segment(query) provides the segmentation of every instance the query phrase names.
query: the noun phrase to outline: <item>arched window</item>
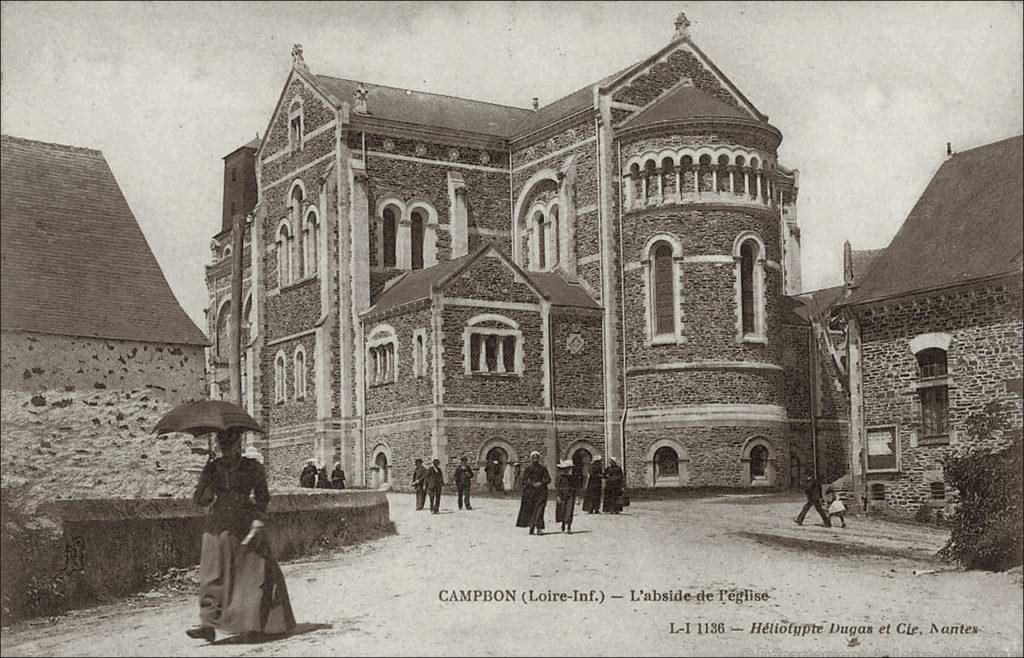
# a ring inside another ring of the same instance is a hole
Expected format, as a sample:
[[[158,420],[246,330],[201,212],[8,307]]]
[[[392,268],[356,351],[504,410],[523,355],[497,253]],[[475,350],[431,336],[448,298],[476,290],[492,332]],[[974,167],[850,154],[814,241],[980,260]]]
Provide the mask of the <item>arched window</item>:
[[[226,362],[228,358],[230,348],[229,343],[229,322],[231,311],[231,304],[228,300],[221,307],[216,320],[215,351],[215,357],[217,361]]]
[[[282,402],[286,399],[286,358],[283,352],[278,352],[275,358],[274,376],[275,390],[275,401]]]
[[[304,276],[311,276],[316,274],[318,265],[318,243],[319,227],[317,213],[312,207],[305,216],[303,227],[303,262],[305,266]]]
[[[724,192],[729,191],[729,171],[728,173],[729,157],[723,154],[718,157],[717,164],[717,183],[716,192]]]
[[[676,188],[676,173],[673,159],[669,157],[664,157],[661,163],[661,188],[663,197],[667,197],[678,192]]]
[[[691,155],[684,155],[681,160],[681,193],[692,194],[697,192],[697,174],[694,161]]]
[[[681,247],[675,238],[668,234],[652,237],[645,248],[642,256],[645,285],[646,321],[646,332],[645,339],[647,344],[672,343],[678,342],[681,333],[680,306],[680,263],[682,255]]]
[[[289,130],[289,150],[294,151],[302,149],[304,122],[303,112],[301,100],[296,97],[289,106],[289,118],[288,122]]]
[[[656,450],[654,455],[655,481],[656,483],[659,479],[674,478],[679,478],[679,460],[678,453],[672,448],[668,446],[662,446]]]
[[[383,224],[382,230],[383,246],[383,267],[388,268],[392,268],[396,267],[396,242],[398,217],[394,207],[389,206],[383,210],[382,216]]]
[[[304,399],[307,391],[306,357],[304,349],[300,344],[296,349],[293,355],[294,379],[294,391],[295,399]]]
[[[750,474],[752,479],[767,479],[767,468],[769,455],[768,450],[764,445],[755,445],[750,452]]]
[[[411,217],[410,237],[411,243],[411,269],[415,270],[424,268],[424,249],[425,227],[426,221],[421,210],[412,210]]]
[[[666,242],[659,242],[653,250],[654,264],[654,281],[655,335],[670,334],[675,333],[675,301],[674,296],[672,247]]]
[[[711,156],[706,154],[699,157],[698,183],[700,192],[712,192],[714,176],[712,170]]]
[[[371,332],[367,340],[367,358],[366,362],[368,383],[372,386],[387,384],[397,381],[398,371],[398,353],[397,338],[394,328],[386,324],[376,326]]]
[[[292,282],[292,236],[290,227],[287,221],[283,221],[279,227],[276,239],[276,247],[278,263],[277,273],[278,275],[278,287],[284,287]]]
[[[657,196],[658,191],[657,172],[656,164],[653,160],[649,160],[645,163],[644,176],[644,195],[645,201],[649,201]]]
[[[932,481],[929,486],[931,500],[944,500],[946,496],[945,487],[945,483],[942,481]]]
[[[949,400],[948,391],[948,360],[946,350],[936,347],[930,347],[919,351],[916,355],[918,364],[919,378],[917,390],[921,407],[922,431],[925,438],[944,437],[949,434],[948,419]]]
[[[550,267],[554,267],[560,260],[560,244],[559,209],[556,203],[548,208],[548,228],[549,236],[548,240],[549,252],[547,260]]]
[[[763,262],[764,258],[763,247],[759,239],[749,234],[739,239],[733,255],[737,261],[737,302],[739,306],[739,323],[738,330],[740,339],[755,342],[763,342],[766,338],[765,322],[764,277]]]
[[[547,241],[545,217],[542,211],[537,211],[534,216],[534,227],[536,250],[537,258],[536,269],[542,271],[546,269],[547,265]]]
[[[747,183],[746,160],[744,156],[740,155],[736,157],[735,191],[735,193],[742,196],[747,193]]]
[[[304,221],[301,214],[304,197],[303,188],[300,181],[296,181],[293,185],[289,198],[290,214],[289,224],[294,227],[297,233],[293,238],[297,238],[298,242],[292,244],[293,271],[296,279],[301,279],[305,274],[305,246]]]
[[[241,339],[243,343],[243,348],[248,344],[251,339],[251,335],[253,319],[252,314],[252,293],[250,292],[246,298],[243,308],[242,321],[242,335]]]
[[[464,370],[466,374],[489,374],[500,375],[523,374],[523,356],[522,333],[517,322],[503,316],[492,314],[481,314],[470,319],[464,329],[463,344]]]

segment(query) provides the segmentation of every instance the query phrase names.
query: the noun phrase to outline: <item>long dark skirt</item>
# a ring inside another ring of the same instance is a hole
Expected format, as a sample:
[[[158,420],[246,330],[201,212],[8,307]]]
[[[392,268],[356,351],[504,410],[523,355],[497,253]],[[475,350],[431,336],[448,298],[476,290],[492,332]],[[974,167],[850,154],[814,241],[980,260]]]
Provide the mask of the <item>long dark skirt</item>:
[[[621,482],[608,481],[605,487],[603,512],[621,512],[623,505],[623,490]]]
[[[278,634],[291,631],[296,624],[284,578],[279,566],[270,554],[269,545],[262,531],[250,546],[243,546],[237,537],[225,530],[218,535],[203,533],[199,574],[200,616],[202,625],[213,627],[228,635],[255,632]]]
[[[540,487],[526,486],[522,492],[521,505],[515,526],[541,529],[545,529],[544,516],[548,493],[546,487]]]
[[[560,495],[556,507],[556,522],[565,524],[571,527],[574,517],[574,511],[577,497],[575,493],[565,496]]]
[[[602,481],[600,477],[591,475],[583,499],[583,512],[595,512],[600,511],[602,488]]]

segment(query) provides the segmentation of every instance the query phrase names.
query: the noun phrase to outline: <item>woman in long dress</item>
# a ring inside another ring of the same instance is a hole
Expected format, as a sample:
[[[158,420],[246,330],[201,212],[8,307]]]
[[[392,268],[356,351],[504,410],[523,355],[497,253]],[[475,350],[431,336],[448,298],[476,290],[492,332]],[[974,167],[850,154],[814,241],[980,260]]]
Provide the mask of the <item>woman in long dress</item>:
[[[546,468],[540,462],[540,453],[535,451],[531,454],[531,461],[522,474],[522,492],[521,505],[517,519],[516,527],[529,527],[529,533],[542,535],[545,526],[544,515],[548,495],[547,488],[551,481],[551,477]]]
[[[604,475],[604,470],[601,456],[594,457],[590,467],[590,475],[584,495],[583,504],[583,511],[593,514],[600,513],[602,490],[602,483]]]
[[[624,479],[624,473],[614,457],[609,457],[609,465],[605,470],[604,513],[619,514],[622,509],[622,503]]]
[[[206,463],[192,500],[199,505],[209,505],[202,541],[199,575],[200,625],[186,631],[190,637],[214,641],[217,630],[226,635],[246,633],[280,634],[291,631],[296,625],[282,571],[272,556],[264,527],[267,506],[270,498],[264,469],[260,462],[241,456],[241,431],[218,432],[217,441],[222,456]]]
[[[561,532],[573,533],[571,528],[574,517],[574,512],[578,488],[578,479],[572,472],[573,464],[571,460],[566,460],[558,463],[558,473],[556,484],[558,500],[556,508],[556,522],[561,522]]]

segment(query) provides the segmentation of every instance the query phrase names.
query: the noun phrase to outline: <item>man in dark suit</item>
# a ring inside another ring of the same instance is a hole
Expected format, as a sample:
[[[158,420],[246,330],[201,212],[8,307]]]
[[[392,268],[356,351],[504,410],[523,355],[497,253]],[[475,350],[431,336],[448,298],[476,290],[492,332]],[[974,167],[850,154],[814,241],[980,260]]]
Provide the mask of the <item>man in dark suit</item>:
[[[440,468],[440,462],[437,458],[432,461],[431,467],[426,470],[425,481],[427,492],[430,498],[430,507],[433,514],[439,513],[441,493],[444,482],[443,472]]]
[[[821,503],[821,492],[822,478],[811,473],[807,477],[804,490],[807,500],[804,506],[795,521],[798,525],[802,525],[808,511],[813,507],[818,512],[821,517],[825,527],[831,527],[831,522]]]
[[[415,490],[416,502],[415,510],[420,511],[424,509],[426,498],[426,477],[427,469],[423,467],[423,460],[418,457],[415,461],[415,468],[412,477],[412,484]]]
[[[458,506],[460,510],[462,509],[465,502],[465,510],[472,510],[470,499],[470,488],[474,475],[473,469],[468,464],[467,457],[463,456],[460,464],[456,469],[454,475],[454,479],[457,490],[458,498]]]

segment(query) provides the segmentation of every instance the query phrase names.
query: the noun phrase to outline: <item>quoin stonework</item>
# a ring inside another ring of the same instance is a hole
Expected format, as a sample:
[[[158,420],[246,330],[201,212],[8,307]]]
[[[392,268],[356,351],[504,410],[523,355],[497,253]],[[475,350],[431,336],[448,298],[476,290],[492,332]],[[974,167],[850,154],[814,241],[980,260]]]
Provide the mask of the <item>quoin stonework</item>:
[[[244,401],[268,429],[259,446],[274,481],[293,483],[304,460],[341,461],[354,485],[407,487],[415,458],[438,458],[449,473],[464,455],[479,468],[495,463],[504,486],[514,486],[516,465],[537,449],[550,467],[563,458],[585,467],[595,455],[620,459],[630,487],[788,487],[816,467],[828,481],[846,473],[846,403],[837,360],[829,350],[827,314],[814,312],[812,297],[800,297],[800,232],[796,210],[799,176],[776,159],[782,133],[690,39],[683,15],[668,45],[640,62],[543,107],[517,108],[312,73],[298,45],[264,136],[226,156],[223,228],[214,238],[208,271],[211,392],[226,390],[231,221],[236,212],[247,216],[244,261]]]

